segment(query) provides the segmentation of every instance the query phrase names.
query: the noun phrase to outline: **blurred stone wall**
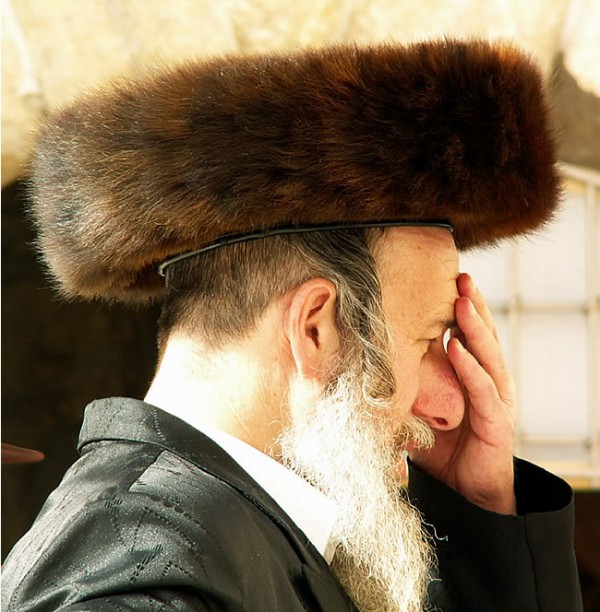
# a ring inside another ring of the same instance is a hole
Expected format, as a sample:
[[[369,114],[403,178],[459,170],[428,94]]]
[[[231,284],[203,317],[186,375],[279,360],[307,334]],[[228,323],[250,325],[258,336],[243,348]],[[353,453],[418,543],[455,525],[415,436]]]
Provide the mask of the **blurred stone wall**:
[[[170,0],[2,0],[2,185],[6,185],[24,174],[24,167],[32,147],[32,130],[46,113],[86,90],[118,74],[133,74],[158,63],[229,52],[249,52],[323,45],[339,41],[362,43],[385,41],[407,42],[441,35],[476,36],[513,41],[534,55],[549,76],[559,60],[569,78],[568,103],[557,110],[568,110],[572,117],[560,124],[571,126],[575,119],[577,135],[590,145],[583,148],[594,151],[584,156],[570,145],[563,149],[562,159],[600,169],[600,151],[590,144],[600,140],[600,69],[600,2],[594,0],[324,0]],[[586,94],[595,101],[595,117],[591,120],[577,112],[580,96]],[[559,91],[563,80],[554,81]]]

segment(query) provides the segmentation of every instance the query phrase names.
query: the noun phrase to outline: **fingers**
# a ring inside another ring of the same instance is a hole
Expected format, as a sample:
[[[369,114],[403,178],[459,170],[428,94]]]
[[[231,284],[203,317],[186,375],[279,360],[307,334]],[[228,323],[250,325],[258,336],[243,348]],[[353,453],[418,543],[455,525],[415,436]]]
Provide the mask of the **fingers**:
[[[469,399],[470,410],[469,415],[470,424],[475,433],[491,444],[500,446],[513,438],[514,431],[513,412],[515,407],[511,396],[503,398],[497,384],[475,356],[462,345],[458,339],[452,338],[448,345],[448,357],[460,378]]]
[[[494,320],[482,294],[476,286],[471,276],[466,273],[461,273],[457,279],[457,287],[460,296],[468,298],[472,301],[475,308],[496,340],[498,341],[499,337]]]
[[[502,349],[498,340],[498,333],[491,314],[483,297],[468,274],[461,274],[457,280],[457,285],[460,296],[455,303],[455,314],[462,336],[458,333],[453,334],[482,367],[486,374],[490,376],[497,389],[498,396],[506,403],[514,403],[515,392],[514,385],[506,364]]]
[[[448,345],[448,356],[453,366],[460,377],[472,405],[479,408],[483,406],[484,410],[478,410],[483,417],[490,419],[494,417],[499,399],[497,388],[491,377],[484,369],[475,357],[463,345],[458,339],[452,338]]]
[[[498,386],[500,393],[508,383],[508,372],[500,345],[483,319],[476,310],[470,299],[465,297],[459,297],[455,305],[455,313],[456,319],[466,341],[466,347],[491,377]]]

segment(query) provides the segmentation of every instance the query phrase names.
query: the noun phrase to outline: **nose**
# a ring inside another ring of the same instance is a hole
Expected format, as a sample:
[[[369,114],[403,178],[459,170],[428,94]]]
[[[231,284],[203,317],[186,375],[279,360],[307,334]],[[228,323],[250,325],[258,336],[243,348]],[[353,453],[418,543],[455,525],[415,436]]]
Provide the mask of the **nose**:
[[[426,422],[432,429],[441,430],[452,430],[459,426],[463,419],[465,408],[465,400],[463,391],[454,369],[449,361],[442,345],[436,345],[425,356],[421,364],[419,385],[417,397],[412,407],[412,413],[417,417]]]

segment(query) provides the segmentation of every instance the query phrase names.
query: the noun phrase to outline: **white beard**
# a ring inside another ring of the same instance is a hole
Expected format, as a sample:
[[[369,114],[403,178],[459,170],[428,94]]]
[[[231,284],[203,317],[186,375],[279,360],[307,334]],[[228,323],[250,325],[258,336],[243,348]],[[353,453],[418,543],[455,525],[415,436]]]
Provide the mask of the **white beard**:
[[[361,611],[388,611],[415,612],[423,610],[429,573],[434,561],[434,555],[419,514],[403,496],[401,447],[410,442],[420,447],[430,447],[433,443],[433,433],[424,423],[412,421],[403,425],[400,433],[394,432],[390,416],[385,410],[368,406],[362,398],[360,382],[348,373],[338,378],[335,388],[323,398],[299,422],[295,422],[280,436],[281,452],[284,463],[336,502],[340,512],[332,534],[333,541],[338,545],[331,567]]]

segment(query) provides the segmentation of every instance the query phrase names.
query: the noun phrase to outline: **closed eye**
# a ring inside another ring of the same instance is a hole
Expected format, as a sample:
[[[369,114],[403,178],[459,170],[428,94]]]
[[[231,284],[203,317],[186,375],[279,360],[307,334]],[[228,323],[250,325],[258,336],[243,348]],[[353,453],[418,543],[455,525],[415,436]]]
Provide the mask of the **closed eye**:
[[[445,350],[447,350],[447,346],[451,336],[451,329],[449,328],[442,333],[434,338],[427,339],[428,346],[430,347],[436,344],[441,341]]]

